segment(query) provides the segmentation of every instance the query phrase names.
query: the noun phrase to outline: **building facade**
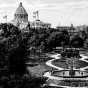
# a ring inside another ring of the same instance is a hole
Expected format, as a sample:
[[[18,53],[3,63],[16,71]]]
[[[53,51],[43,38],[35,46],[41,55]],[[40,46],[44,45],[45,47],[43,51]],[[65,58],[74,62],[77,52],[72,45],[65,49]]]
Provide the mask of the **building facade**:
[[[26,28],[29,23],[30,23],[30,28],[50,28],[51,26],[51,24],[47,23],[45,23],[39,20],[35,20],[31,22],[28,21],[28,14],[24,7],[23,6],[21,1],[17,9],[16,10],[15,14],[14,15],[14,20],[12,20],[12,22],[13,24],[21,29],[22,29]]]
[[[28,14],[22,4],[22,2],[20,2],[19,6],[16,10],[15,14],[14,15],[14,20],[12,20],[12,22],[13,24],[21,29],[25,28],[28,24]]]
[[[38,29],[43,28],[47,29],[51,27],[51,24],[47,23],[45,23],[39,20],[36,20],[32,22],[31,21],[30,26],[32,28],[34,28]]]

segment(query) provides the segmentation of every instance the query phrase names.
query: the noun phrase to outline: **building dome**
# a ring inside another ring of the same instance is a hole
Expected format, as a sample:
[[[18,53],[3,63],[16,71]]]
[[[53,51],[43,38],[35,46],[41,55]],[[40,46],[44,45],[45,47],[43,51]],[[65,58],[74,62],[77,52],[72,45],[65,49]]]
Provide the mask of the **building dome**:
[[[21,14],[28,15],[28,14],[22,4],[22,2],[20,2],[20,4],[15,13],[16,14]]]
[[[21,29],[26,27],[28,23],[28,14],[22,4],[22,3],[21,1],[17,9],[16,10],[16,11],[14,15],[14,23],[15,25],[20,27]]]

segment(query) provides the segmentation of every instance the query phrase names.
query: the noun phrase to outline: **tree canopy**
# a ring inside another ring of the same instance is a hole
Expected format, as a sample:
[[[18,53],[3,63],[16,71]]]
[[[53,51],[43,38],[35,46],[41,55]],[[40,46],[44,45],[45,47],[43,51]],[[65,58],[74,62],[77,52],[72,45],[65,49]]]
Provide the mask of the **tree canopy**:
[[[74,37],[71,41],[71,46],[77,48],[82,48],[84,44],[84,42],[82,38],[78,37]]]

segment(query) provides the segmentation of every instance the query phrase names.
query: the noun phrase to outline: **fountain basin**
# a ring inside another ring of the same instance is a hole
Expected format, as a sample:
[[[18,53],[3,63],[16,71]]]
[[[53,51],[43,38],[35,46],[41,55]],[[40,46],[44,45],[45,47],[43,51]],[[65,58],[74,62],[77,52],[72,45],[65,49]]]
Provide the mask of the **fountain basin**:
[[[88,77],[88,73],[86,71],[74,70],[73,71],[73,75],[71,75],[70,70],[59,70],[61,71],[57,70],[56,71],[52,71],[51,74],[51,76],[53,76],[65,78],[84,78]]]

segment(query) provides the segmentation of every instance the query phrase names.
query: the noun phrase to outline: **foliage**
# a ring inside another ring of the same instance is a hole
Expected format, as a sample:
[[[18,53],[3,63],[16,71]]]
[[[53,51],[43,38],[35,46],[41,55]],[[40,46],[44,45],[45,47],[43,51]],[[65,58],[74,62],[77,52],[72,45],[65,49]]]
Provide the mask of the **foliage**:
[[[69,36],[67,31],[65,30],[61,31],[61,32],[57,30],[51,29],[37,29],[39,30],[35,29],[30,29],[28,35],[29,35],[28,38],[28,45],[30,45],[30,47],[34,47],[38,49],[42,49],[40,50],[44,51],[48,50],[49,51],[56,47],[61,46],[64,44],[65,45],[67,45],[69,41]]]
[[[0,52],[1,50],[0,55],[0,71],[2,69],[7,71],[4,72],[9,71],[7,72],[12,71],[10,70],[14,68],[11,68],[15,63],[15,66],[19,64],[16,63],[19,63],[20,60],[20,65],[18,68],[20,69],[21,67],[20,66],[23,66],[24,62],[21,55],[22,54],[24,58],[24,53],[25,55],[24,51],[25,51],[22,45],[20,44],[22,44],[21,40],[22,42],[21,34],[20,30],[18,28],[11,24],[3,23],[5,24],[0,24]],[[11,60],[14,61],[14,64],[11,62]]]
[[[6,48],[9,50],[13,48],[13,47],[17,47],[18,45],[18,43],[21,37],[20,33],[21,35],[21,33],[19,29],[13,25],[9,23],[7,24],[8,23],[3,23],[1,24],[0,25],[0,36],[2,39],[0,41],[4,40],[7,46]]]
[[[14,36],[18,36],[20,31],[19,32],[18,28],[13,25],[9,23],[7,24],[8,23],[3,23],[1,24],[0,25],[0,30],[2,30],[1,36],[6,37]]]
[[[71,41],[71,46],[77,48],[82,48],[84,44],[84,43],[83,39],[78,36],[75,36]]]
[[[26,50],[24,46],[20,45],[20,46],[13,50],[12,49],[8,58],[9,60],[10,65],[9,63],[9,69],[11,74],[15,74],[13,73],[18,74],[20,75],[20,76],[24,74],[26,70],[25,62],[25,58],[24,60],[25,56]]]

